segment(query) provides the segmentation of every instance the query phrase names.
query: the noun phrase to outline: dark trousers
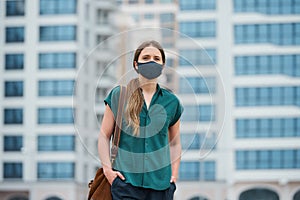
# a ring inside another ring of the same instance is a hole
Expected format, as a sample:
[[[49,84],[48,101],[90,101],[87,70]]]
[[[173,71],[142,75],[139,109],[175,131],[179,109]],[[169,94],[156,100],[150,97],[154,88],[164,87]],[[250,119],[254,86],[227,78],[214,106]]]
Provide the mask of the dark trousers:
[[[174,193],[176,189],[176,187],[175,183],[171,183],[170,188],[169,188],[165,190],[156,190],[134,186],[123,181],[118,177],[113,181],[111,188],[112,199],[115,200],[173,200]]]

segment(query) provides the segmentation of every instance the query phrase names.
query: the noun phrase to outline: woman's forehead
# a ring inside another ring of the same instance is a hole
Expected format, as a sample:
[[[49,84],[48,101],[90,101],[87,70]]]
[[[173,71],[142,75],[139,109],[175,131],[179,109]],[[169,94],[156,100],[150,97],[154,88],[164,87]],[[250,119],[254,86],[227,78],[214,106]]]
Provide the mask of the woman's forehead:
[[[147,46],[149,47],[145,47],[141,52],[141,55],[147,54],[152,55],[156,55],[161,56],[161,52],[157,48],[152,46]]]

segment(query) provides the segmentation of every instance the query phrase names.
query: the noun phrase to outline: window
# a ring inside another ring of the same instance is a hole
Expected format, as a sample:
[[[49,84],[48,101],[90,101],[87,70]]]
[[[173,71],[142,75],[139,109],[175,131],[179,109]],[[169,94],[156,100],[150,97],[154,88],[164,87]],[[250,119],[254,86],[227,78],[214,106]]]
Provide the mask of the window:
[[[179,177],[180,181],[211,181],[215,180],[215,169],[216,169],[215,165],[215,161],[198,162],[196,161],[181,161],[179,172]]]
[[[187,150],[199,150],[201,145],[200,142],[200,135],[198,134],[181,134],[180,137],[181,137],[181,141],[182,149]]]
[[[204,180],[210,181],[214,181],[215,179],[215,162],[213,161],[207,161],[209,162],[205,162],[201,164],[204,165]]]
[[[299,169],[300,167],[299,162],[300,164],[300,159],[299,155],[300,151],[299,149],[290,149],[288,150],[249,150],[251,151],[245,150],[240,150],[236,151],[236,169],[238,170],[261,169]]]
[[[213,94],[215,93],[216,81],[215,77],[188,77],[184,78],[181,78],[180,81],[179,88],[179,92],[185,94],[189,93],[194,94],[194,93],[198,94]]]
[[[24,41],[25,36],[24,35],[24,27],[6,27],[6,43],[23,43]]]
[[[145,3],[148,4],[153,4],[154,2],[154,0],[145,0]]]
[[[160,23],[163,23],[161,24],[166,23],[173,23],[175,19],[175,17],[174,13],[164,13],[160,14]]]
[[[187,121],[191,122],[192,121],[196,121],[196,123],[199,119],[199,115],[200,113],[199,111],[199,107],[196,105],[190,106],[192,105],[188,105],[184,107],[185,111],[182,114],[181,120],[183,121]]]
[[[75,139],[74,135],[41,135],[39,136],[38,137],[38,151],[74,151],[75,149]]]
[[[238,13],[243,12],[256,12],[271,15],[275,15],[296,14],[300,14],[300,10],[296,8],[298,7],[299,9],[299,4],[300,4],[298,0],[262,0],[258,1],[252,0],[234,0],[234,11]]]
[[[39,69],[72,69],[76,68],[76,53],[43,53],[39,54]]]
[[[43,80],[45,81],[39,81],[39,96],[72,96],[73,94],[74,80],[48,80],[50,81]]]
[[[5,81],[5,97],[19,97],[23,96],[23,81]]]
[[[23,81],[5,81],[5,97],[22,97],[23,95]]]
[[[73,179],[75,176],[75,164],[72,162],[39,162],[37,167],[38,169],[37,175],[38,179]]]
[[[6,54],[5,57],[5,69],[8,70],[19,70],[24,68],[24,55],[22,54]]]
[[[198,181],[200,178],[200,162],[195,162],[197,161],[191,162],[185,161],[181,161],[179,172],[179,179],[182,181]]]
[[[76,39],[76,26],[68,25],[64,25],[66,26],[41,26],[39,30],[40,30],[40,33],[39,40],[43,42],[46,41],[75,41]]]
[[[243,200],[258,199],[266,199],[279,200],[279,197],[277,193],[271,190],[262,188],[255,188],[253,189],[252,189],[242,192],[239,197],[239,200]]]
[[[4,124],[23,124],[23,109],[19,108],[5,108],[4,111]]]
[[[25,14],[25,1],[23,0],[7,0],[6,3],[6,16],[24,16]]]
[[[182,67],[188,66],[188,67],[192,66],[196,67],[200,65],[212,66],[216,64],[216,49],[181,49],[179,52],[180,57],[179,64]]]
[[[206,122],[209,121],[215,121],[215,106],[213,105],[201,105],[199,106],[200,112],[200,119],[198,120]]]
[[[109,10],[102,9],[98,9],[97,12],[97,16],[96,20],[97,24],[101,25],[102,24],[109,24]]]
[[[23,167],[22,163],[16,162],[4,162],[4,167],[3,165],[4,171],[3,178],[6,179],[22,179],[23,175]]]
[[[4,150],[5,152],[14,151],[21,151],[21,150],[23,146],[23,137],[21,136],[4,136]]]
[[[39,108],[38,111],[38,124],[69,124],[73,123],[73,112],[72,108]]]
[[[235,96],[236,106],[263,106],[284,105],[293,105],[298,106],[297,97],[297,91],[299,87],[268,87],[264,88],[236,88],[235,91]]]
[[[179,26],[180,28],[180,32],[190,37],[197,38],[212,38],[216,37],[216,23],[213,21],[200,21],[202,22],[196,21],[189,21],[185,22],[180,22]]]
[[[190,0],[188,1],[184,0],[180,0],[179,2],[180,6],[180,10],[211,10],[215,10],[216,8],[216,1],[214,0],[208,0],[210,1],[204,0]]]
[[[239,25],[235,25],[234,29],[235,33],[235,43],[238,44],[248,44],[269,43],[275,45],[299,45],[300,43],[300,37],[298,33],[300,32],[300,24],[298,23],[284,23],[280,24],[255,24]]]
[[[61,14],[76,14],[77,0],[40,0],[40,14],[42,15]]]

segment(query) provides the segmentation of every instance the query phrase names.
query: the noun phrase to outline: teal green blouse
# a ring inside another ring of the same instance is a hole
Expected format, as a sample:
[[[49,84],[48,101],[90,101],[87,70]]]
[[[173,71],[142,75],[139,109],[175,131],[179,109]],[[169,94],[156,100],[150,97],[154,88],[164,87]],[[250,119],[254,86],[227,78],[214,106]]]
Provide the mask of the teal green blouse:
[[[168,134],[168,128],[176,123],[179,119],[183,111],[183,108],[178,99],[172,92],[162,88],[157,83],[157,89],[152,99],[148,110],[145,101],[140,114],[140,131],[138,136],[134,136],[131,127],[128,127],[123,112],[122,125],[122,129],[120,139],[118,154],[114,163],[113,168],[121,172],[126,178],[125,182],[129,183],[137,187],[150,188],[157,190],[162,190],[166,189],[170,186],[171,170],[171,164]],[[118,103],[120,91],[120,86],[113,88],[104,101],[106,105],[109,105],[116,119],[118,107]]]

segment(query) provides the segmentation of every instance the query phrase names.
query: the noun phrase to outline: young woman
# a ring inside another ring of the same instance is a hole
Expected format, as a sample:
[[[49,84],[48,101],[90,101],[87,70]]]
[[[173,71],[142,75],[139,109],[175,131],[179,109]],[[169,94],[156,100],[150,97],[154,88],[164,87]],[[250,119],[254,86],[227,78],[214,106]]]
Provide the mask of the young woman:
[[[101,161],[104,169],[104,173],[111,185],[111,192],[114,200],[134,199],[139,200],[172,200],[176,187],[176,182],[178,175],[181,153],[180,134],[179,136],[180,119],[183,109],[177,97],[171,92],[165,89],[161,88],[157,82],[157,78],[160,76],[166,60],[164,51],[159,43],[155,41],[146,41],[139,46],[135,52],[133,63],[134,68],[138,74],[138,78],[132,80],[128,83],[126,93],[126,100],[122,120],[122,127],[118,153],[113,167],[111,164],[109,154],[110,139],[114,129],[120,91],[120,86],[113,88],[104,101],[106,106],[98,141],[98,149]]]

